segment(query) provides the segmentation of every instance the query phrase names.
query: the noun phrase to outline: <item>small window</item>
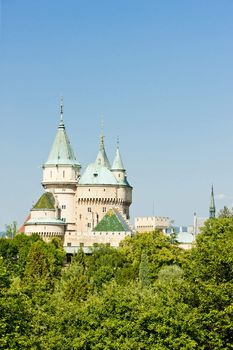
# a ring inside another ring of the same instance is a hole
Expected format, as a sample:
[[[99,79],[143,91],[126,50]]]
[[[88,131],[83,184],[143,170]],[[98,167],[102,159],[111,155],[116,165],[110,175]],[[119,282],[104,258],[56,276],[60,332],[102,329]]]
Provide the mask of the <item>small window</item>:
[[[72,245],[71,241],[70,243],[69,241],[67,244],[67,247],[71,247]]]
[[[66,205],[62,205],[62,209],[66,209]]]
[[[106,212],[106,207],[103,207],[102,210],[104,212]]]
[[[88,223],[87,226],[88,227],[90,228],[91,227],[91,223]]]
[[[84,247],[84,243],[80,243],[80,247]]]
[[[80,213],[79,217],[80,221],[82,219],[82,215]]]
[[[88,212],[91,212],[91,207],[88,207]]]
[[[62,221],[66,222],[66,218],[62,218]]]

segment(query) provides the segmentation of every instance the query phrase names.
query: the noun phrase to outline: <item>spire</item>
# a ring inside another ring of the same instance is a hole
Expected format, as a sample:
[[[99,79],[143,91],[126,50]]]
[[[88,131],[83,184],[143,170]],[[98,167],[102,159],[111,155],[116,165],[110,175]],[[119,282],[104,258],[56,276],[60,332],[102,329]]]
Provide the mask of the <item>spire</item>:
[[[63,118],[63,98],[61,98],[60,105],[60,121],[56,135],[51,149],[49,155],[48,159],[45,165],[56,165],[60,164],[65,165],[71,165],[80,167],[80,165],[76,159],[76,158],[73,151],[67,134],[65,128],[65,126]]]
[[[209,218],[215,218],[215,213],[216,209],[215,206],[214,193],[213,186],[212,184],[211,191],[211,197],[209,211]]]
[[[103,123],[103,119],[102,118],[101,125],[101,133],[100,138],[99,151],[96,159],[96,163],[99,165],[101,165],[107,167],[109,169],[111,168],[110,165],[108,158],[106,154],[104,143]]]
[[[113,162],[112,169],[113,170],[121,170],[125,171],[125,170],[121,157],[119,149],[119,137],[117,137],[117,145],[116,154]]]
[[[65,128],[63,117],[63,98],[61,95],[60,104],[60,119],[59,128]]]

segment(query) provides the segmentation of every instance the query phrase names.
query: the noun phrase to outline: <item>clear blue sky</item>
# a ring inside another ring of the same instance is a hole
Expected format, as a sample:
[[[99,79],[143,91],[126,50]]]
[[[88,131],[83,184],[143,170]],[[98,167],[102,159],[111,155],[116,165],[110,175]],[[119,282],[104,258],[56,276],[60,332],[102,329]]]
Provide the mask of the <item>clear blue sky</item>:
[[[134,188],[131,216],[151,215],[154,201],[156,215],[170,216],[178,224],[190,224],[195,210],[200,216],[208,215],[211,183],[214,183],[217,209],[233,204],[233,0],[37,0],[0,0],[0,149],[1,171],[0,175],[1,191],[0,229],[15,219],[19,225],[42,192],[40,183],[42,175],[41,166],[47,157],[56,132],[59,118],[59,97],[63,94],[66,128],[77,157],[84,167],[95,159],[97,153],[101,114],[105,121],[106,149],[111,162],[114,155],[117,135],[120,135],[120,146],[129,181]]]

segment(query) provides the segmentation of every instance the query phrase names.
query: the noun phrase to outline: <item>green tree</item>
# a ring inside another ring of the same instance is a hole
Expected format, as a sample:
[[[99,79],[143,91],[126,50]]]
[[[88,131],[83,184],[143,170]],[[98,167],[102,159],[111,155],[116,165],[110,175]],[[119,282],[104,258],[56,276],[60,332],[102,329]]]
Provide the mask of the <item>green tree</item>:
[[[10,285],[10,280],[9,275],[7,271],[7,269],[4,264],[3,258],[0,255],[0,295],[1,297],[1,293],[4,289],[9,287]]]
[[[218,216],[220,218],[229,218],[233,217],[233,208],[229,208],[225,206],[224,207],[224,208],[219,211]]]
[[[147,256],[145,252],[142,252],[141,256],[141,260],[139,268],[139,280],[141,287],[148,287],[150,284],[150,277],[149,272],[148,261]]]
[[[16,235],[17,231],[17,222],[15,221],[14,220],[12,224],[7,224],[6,227],[6,237],[9,238],[13,239]]]

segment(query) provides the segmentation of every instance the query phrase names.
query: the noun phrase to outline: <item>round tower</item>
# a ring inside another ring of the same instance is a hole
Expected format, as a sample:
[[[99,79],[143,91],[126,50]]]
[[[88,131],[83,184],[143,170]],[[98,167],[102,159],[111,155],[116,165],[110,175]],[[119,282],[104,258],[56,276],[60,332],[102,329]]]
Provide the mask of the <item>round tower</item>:
[[[43,167],[43,175],[42,186],[48,191],[53,193],[58,203],[61,214],[61,219],[67,224],[67,231],[75,231],[75,194],[78,180],[80,173],[81,165],[76,159],[69,140],[68,135],[67,135],[63,118],[63,103],[61,100],[61,117],[57,132],[48,158]]]

